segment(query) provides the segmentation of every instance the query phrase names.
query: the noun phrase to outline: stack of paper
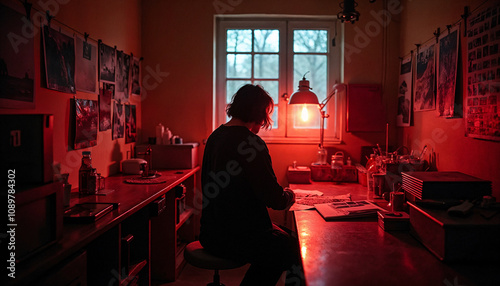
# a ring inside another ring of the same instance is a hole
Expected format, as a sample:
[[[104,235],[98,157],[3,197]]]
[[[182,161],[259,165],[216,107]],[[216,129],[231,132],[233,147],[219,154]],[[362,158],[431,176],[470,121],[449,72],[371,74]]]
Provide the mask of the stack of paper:
[[[352,218],[361,217],[376,216],[378,210],[384,211],[384,209],[368,201],[362,200],[360,201],[336,202],[324,204],[316,204],[314,205],[318,212],[322,215],[325,220],[331,220],[343,218]]]

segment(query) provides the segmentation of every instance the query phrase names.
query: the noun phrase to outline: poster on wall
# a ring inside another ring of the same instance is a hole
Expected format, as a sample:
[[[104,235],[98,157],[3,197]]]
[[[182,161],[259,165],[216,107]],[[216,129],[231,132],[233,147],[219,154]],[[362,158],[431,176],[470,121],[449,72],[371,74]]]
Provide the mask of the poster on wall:
[[[104,82],[115,83],[115,77],[116,49],[100,42],[99,45],[99,79]]]
[[[136,142],[136,106],[134,105],[125,105],[125,142],[127,143]]]
[[[140,60],[137,58],[133,57],[131,61],[131,94],[134,95],[140,95],[141,93],[140,80]]]
[[[97,93],[97,45],[89,40],[78,36],[76,38],[76,76],[75,74],[76,82],[76,89],[80,91],[92,93]]]
[[[435,110],[435,54],[434,52],[435,46],[434,42],[421,47],[420,48],[417,53],[416,66],[416,78],[414,92],[413,103],[414,111],[418,111]]]
[[[130,56],[121,51],[117,51],[117,58],[116,77],[115,82],[116,80],[116,84],[115,99],[116,99],[122,102],[127,102],[129,97],[129,80],[130,60]]]
[[[111,99],[113,98],[114,86],[113,84],[101,83],[101,86],[99,94],[99,131],[105,131],[111,128]]]
[[[439,116],[446,117],[451,117],[455,116],[455,101],[456,83],[458,59],[459,37],[460,25],[458,24],[441,34],[439,38],[437,72],[437,108]]]
[[[410,126],[411,115],[412,107],[411,95],[412,87],[412,54],[401,60],[398,91],[398,103],[397,122],[397,126],[404,127]]]
[[[92,100],[80,99],[75,99],[75,123],[76,121],[75,130],[74,149],[80,149],[89,147],[97,145],[98,112],[97,107],[97,101]]]
[[[477,10],[467,18],[467,77],[467,91],[464,97],[464,108],[466,127],[465,134],[469,137],[496,141],[500,141],[500,110],[499,106],[500,88],[500,55],[499,51],[500,39],[500,6],[496,1],[491,4],[485,6]]]
[[[22,30],[27,20],[25,15],[18,12],[6,6],[0,4],[0,41],[2,44],[0,46],[0,108],[12,108],[35,109],[34,86],[34,37],[22,37]]]
[[[115,101],[113,107],[113,119],[112,134],[112,138],[113,140],[124,137],[124,132],[125,116],[123,108],[123,104],[119,103]]]
[[[76,93],[75,82],[75,40],[73,36],[70,36],[62,32],[61,29],[54,29],[48,26],[43,26],[43,38],[44,50],[45,66],[46,88],[68,93]]]

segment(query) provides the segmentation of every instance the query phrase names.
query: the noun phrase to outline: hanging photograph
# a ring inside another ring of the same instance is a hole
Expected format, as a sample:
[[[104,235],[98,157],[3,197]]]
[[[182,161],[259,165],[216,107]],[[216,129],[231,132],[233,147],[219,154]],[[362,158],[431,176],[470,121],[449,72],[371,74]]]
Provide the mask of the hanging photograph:
[[[131,61],[131,94],[134,95],[140,95],[141,93],[140,80],[140,60],[137,58],[133,57]]]
[[[411,95],[412,85],[412,54],[401,60],[400,67],[399,83],[398,92],[398,103],[397,122],[397,126],[404,127],[410,126],[411,115],[412,107]]]
[[[134,105],[125,105],[125,143],[137,142],[136,141],[136,106]]]
[[[113,117],[112,136],[112,140],[125,137],[124,136],[124,131],[125,117],[123,105],[115,101],[114,103],[113,110]]]
[[[499,51],[500,41],[500,8],[496,2],[494,2],[476,11],[467,18],[467,73],[466,77],[467,83],[467,90],[464,94],[464,110],[466,127],[465,132],[467,137],[496,141],[500,141],[500,55]]]
[[[76,90],[91,93],[97,93],[97,49],[97,45],[92,42],[77,35],[76,40]]]
[[[99,99],[99,131],[105,131],[111,128],[111,99],[113,98],[114,86],[113,84],[101,83],[102,87],[100,88]]]
[[[23,20],[26,16],[6,6],[0,4],[0,40],[2,44],[0,46],[0,108],[12,108],[35,109],[34,90],[34,42],[33,37],[27,38],[22,36],[22,29],[25,24]]]
[[[99,51],[100,55],[99,60],[99,80],[110,83],[115,83],[115,72],[116,52],[115,48],[109,46],[101,43],[99,45]]]
[[[117,51],[117,58],[116,81],[116,85],[115,98],[123,102],[127,102],[129,97],[129,81],[130,59],[130,55],[125,54],[121,51]]]
[[[460,25],[455,25],[454,27],[442,33],[439,38],[437,78],[437,108],[439,116],[446,117],[451,117],[455,116],[455,97],[457,70],[458,58],[459,36]]]
[[[69,36],[61,32],[60,29],[56,30],[48,26],[43,26],[43,40],[44,46],[45,66],[46,88],[68,93],[76,93],[75,84],[75,41],[73,36]]]
[[[76,123],[75,128],[75,132],[74,149],[80,149],[89,147],[97,145],[97,134],[98,118],[97,101],[82,99],[75,99],[75,121]]]
[[[433,43],[420,47],[417,53],[416,66],[416,77],[413,102],[414,111],[418,111],[435,110],[435,64],[434,65],[435,57],[434,49],[436,45]]]

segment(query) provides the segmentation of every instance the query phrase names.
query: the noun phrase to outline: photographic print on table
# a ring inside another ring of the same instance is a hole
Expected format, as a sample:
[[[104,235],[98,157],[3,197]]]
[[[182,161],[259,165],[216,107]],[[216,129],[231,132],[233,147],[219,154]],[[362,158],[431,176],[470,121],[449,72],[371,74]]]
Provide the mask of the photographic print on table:
[[[97,144],[97,134],[98,118],[97,101],[92,100],[80,99],[75,99],[75,111],[76,121],[75,132],[74,149],[79,149],[94,146]]]
[[[99,131],[105,131],[111,128],[111,99],[113,98],[114,86],[113,84],[101,83],[102,87],[100,88],[99,99]]]
[[[125,143],[137,142],[136,141],[136,106],[134,105],[125,105]]]
[[[455,101],[456,83],[458,59],[458,50],[460,25],[458,24],[443,33],[439,38],[438,60],[437,81],[437,108],[439,116],[447,117],[451,117],[455,116]]]
[[[421,47],[417,53],[416,68],[416,78],[414,92],[413,103],[414,111],[418,111],[435,110],[435,69],[434,65],[435,57],[434,49],[436,44],[432,43]]]
[[[117,51],[117,60],[116,79],[116,84],[115,99],[119,100],[122,102],[127,102],[129,97],[129,85],[130,55],[125,54],[123,51]]]
[[[397,122],[397,126],[403,127],[410,126],[412,107],[411,95],[412,87],[412,54],[401,60],[400,67],[399,83],[398,92],[398,103]]]
[[[22,30],[27,21],[26,16],[6,6],[0,4],[0,39],[2,43],[0,46],[0,108],[14,108],[35,109],[34,88],[34,37],[23,37]]]
[[[138,58],[132,57],[131,64],[131,94],[134,95],[140,95],[141,93],[140,80],[140,61]]]
[[[76,40],[76,90],[81,91],[92,93],[97,93],[97,63],[98,65],[97,56],[97,45],[92,42],[77,35]]]
[[[100,55],[99,60],[99,80],[110,83],[115,83],[115,77],[116,49],[102,43],[99,43],[99,51]]]
[[[466,77],[467,83],[467,92],[464,92],[465,133],[467,137],[496,141],[500,141],[500,56],[499,52],[500,38],[500,7],[497,1],[493,1],[491,4],[482,6],[467,18],[467,73]]]
[[[119,103],[115,101],[113,107],[113,117],[112,136],[112,140],[125,137],[124,136],[124,132],[125,116],[123,108],[123,104]]]
[[[62,33],[60,29],[56,30],[48,26],[43,26],[43,36],[45,65],[46,88],[68,93],[76,93],[75,82],[75,41],[74,37]]]

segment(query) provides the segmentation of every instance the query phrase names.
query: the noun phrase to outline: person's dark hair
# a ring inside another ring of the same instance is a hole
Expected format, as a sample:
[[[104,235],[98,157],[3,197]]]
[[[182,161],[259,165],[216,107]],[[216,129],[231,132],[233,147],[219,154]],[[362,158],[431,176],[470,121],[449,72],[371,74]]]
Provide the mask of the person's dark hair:
[[[233,95],[231,103],[227,105],[226,112],[229,117],[237,118],[247,123],[252,122],[262,124],[262,128],[266,129],[270,129],[272,125],[271,115],[274,108],[274,104],[273,100],[267,92],[262,87],[258,85],[247,84],[243,86]]]

